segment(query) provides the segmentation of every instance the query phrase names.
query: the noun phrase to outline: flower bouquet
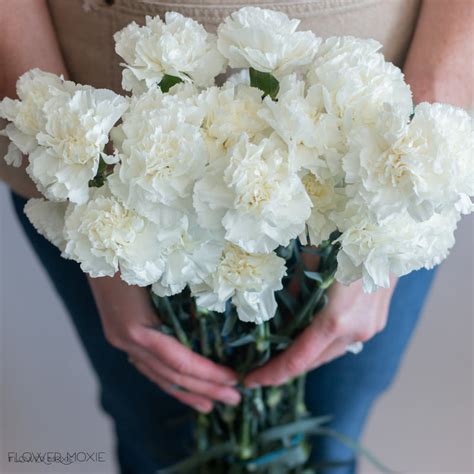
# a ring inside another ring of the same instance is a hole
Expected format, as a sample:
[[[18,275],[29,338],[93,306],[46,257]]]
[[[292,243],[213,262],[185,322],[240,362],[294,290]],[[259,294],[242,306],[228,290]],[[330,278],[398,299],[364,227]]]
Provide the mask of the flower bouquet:
[[[144,27],[133,23],[115,34],[116,52],[124,59],[123,86],[129,96],[74,83],[40,70],[28,71],[17,83],[18,100],[3,99],[0,114],[10,122],[2,132],[12,141],[5,159],[15,167],[28,155],[27,171],[45,199],[30,199],[24,210],[36,229],[93,277],[120,275],[128,284],[148,287],[160,320],[158,329],[179,339],[185,346],[244,374],[285,349],[327,302],[326,290],[335,279],[347,285],[360,278],[367,293],[389,285],[389,273],[399,276],[441,263],[454,243],[453,234],[461,215],[473,211],[470,197],[474,192],[471,119],[465,111],[447,105],[423,103],[413,107],[411,92],[400,70],[383,59],[379,42],[348,37],[319,38],[309,31],[296,31],[299,23],[278,12],[250,7],[235,12],[222,23],[214,36],[193,20],[176,13],[167,13],[164,19],[147,17]],[[304,401],[304,375],[279,387],[241,388],[242,402],[236,408],[217,403],[211,414],[196,414],[194,455],[161,472],[244,473],[310,473],[308,435],[340,436],[324,426],[325,419],[309,417]],[[240,71],[225,76],[229,66]]]

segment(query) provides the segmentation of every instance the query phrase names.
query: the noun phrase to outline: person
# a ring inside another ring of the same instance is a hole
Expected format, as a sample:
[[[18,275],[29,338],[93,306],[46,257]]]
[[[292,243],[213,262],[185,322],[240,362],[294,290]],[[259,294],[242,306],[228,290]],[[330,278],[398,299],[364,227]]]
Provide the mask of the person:
[[[195,18],[211,31],[234,9],[250,4],[277,9],[302,20],[301,29],[311,29],[319,36],[350,35],[375,38],[383,44],[386,58],[402,67],[417,103],[426,100],[469,106],[472,102],[473,67],[469,67],[474,52],[472,39],[473,3],[469,0],[345,0],[307,1],[275,0],[271,2],[196,0],[177,0],[172,3],[145,0],[0,0],[0,62],[0,97],[15,97],[15,82],[21,74],[34,67],[62,75],[78,82],[120,91],[120,59],[114,54],[113,33],[133,20],[143,23],[145,15],[162,15],[169,8]],[[153,329],[157,319],[145,289],[127,285],[117,277],[88,279],[74,262],[63,260],[56,249],[34,231],[22,212],[26,198],[39,195],[23,169],[9,167],[0,159],[0,177],[13,190],[13,203],[22,226],[69,312],[100,383],[102,408],[114,419],[117,440],[117,453],[122,474],[148,474],[183,457],[192,445],[189,406],[208,413],[216,402],[239,404],[240,396],[235,386],[237,375],[232,369],[218,365],[187,349],[172,338]],[[346,287],[335,283],[330,291],[329,305],[284,353],[245,377],[246,386],[279,384],[300,373],[311,369],[307,386],[307,403],[314,415],[332,414],[331,427],[354,439],[359,438],[373,404],[394,378],[402,355],[415,326],[434,275],[433,271],[419,271],[402,278],[389,288],[370,295],[364,294],[359,282]],[[346,474],[356,470],[353,452],[332,439],[320,438],[313,442],[312,457],[319,461],[349,461],[327,472]],[[346,354],[347,345],[364,341],[365,347],[359,355]]]

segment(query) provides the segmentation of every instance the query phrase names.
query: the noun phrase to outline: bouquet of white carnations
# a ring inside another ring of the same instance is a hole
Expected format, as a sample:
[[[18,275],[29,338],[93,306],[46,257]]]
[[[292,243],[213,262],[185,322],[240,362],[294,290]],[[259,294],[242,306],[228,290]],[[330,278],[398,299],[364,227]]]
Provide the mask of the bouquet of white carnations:
[[[16,167],[28,155],[27,171],[46,199],[30,199],[24,210],[35,228],[92,277],[119,275],[129,284],[149,287],[160,317],[160,329],[208,357],[246,373],[286,347],[325,303],[325,291],[335,278],[346,285],[361,278],[367,293],[389,285],[389,273],[400,276],[423,267],[430,268],[444,260],[455,241],[453,234],[461,214],[471,212],[474,183],[472,124],[467,112],[447,105],[422,103],[414,108],[410,90],[400,70],[383,59],[378,42],[350,37],[317,38],[311,31],[297,32],[299,22],[277,12],[250,7],[235,12],[220,25],[216,35],[210,34],[199,24],[176,13],[167,13],[165,19],[147,17],[145,27],[132,23],[115,35],[117,53],[124,59],[123,88],[131,93],[131,98],[73,83],[35,69],[20,77],[17,86],[19,100],[3,99],[0,114],[10,122],[2,133],[12,141],[5,160]],[[239,408],[218,404],[210,415],[197,415],[195,455],[165,472],[265,473],[302,472],[308,457],[307,434],[332,434],[321,426],[322,420],[308,418],[303,399],[304,376],[281,387],[242,389],[243,400]],[[320,256],[317,270],[305,268],[303,251]],[[228,67],[243,69],[218,85],[214,82]],[[299,292],[289,292],[289,283],[297,280]]]

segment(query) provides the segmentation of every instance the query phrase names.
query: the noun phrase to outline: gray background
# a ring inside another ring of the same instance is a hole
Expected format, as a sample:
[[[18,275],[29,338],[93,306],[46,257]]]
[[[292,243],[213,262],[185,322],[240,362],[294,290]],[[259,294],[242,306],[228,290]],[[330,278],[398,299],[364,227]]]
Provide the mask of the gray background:
[[[94,473],[107,474],[115,472],[111,423],[98,409],[97,385],[66,314],[21,232],[12,212],[5,188],[0,183],[0,239],[1,343],[0,468],[0,473]],[[473,435],[473,376],[472,367],[473,265],[472,248],[474,219],[466,218],[457,233],[457,244],[450,257],[440,270],[421,322],[404,360],[400,373],[390,392],[379,401],[370,419],[363,442],[387,464],[400,472],[414,473],[470,473],[474,470],[472,457]],[[104,451],[107,463],[99,464],[43,467],[37,464],[12,464],[7,462],[7,452],[42,451]],[[364,463],[360,472],[369,473],[375,471]]]

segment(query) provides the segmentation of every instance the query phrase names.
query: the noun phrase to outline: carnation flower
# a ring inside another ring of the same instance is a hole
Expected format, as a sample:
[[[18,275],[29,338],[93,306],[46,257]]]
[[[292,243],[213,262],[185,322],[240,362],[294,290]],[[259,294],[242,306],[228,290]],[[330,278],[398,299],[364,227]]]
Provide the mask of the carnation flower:
[[[199,306],[222,313],[232,303],[241,321],[261,323],[273,317],[277,309],[275,296],[286,273],[285,260],[275,253],[298,237],[302,245],[319,245],[337,233],[337,279],[346,285],[360,278],[367,293],[390,285],[390,275],[402,276],[416,269],[433,267],[449,255],[460,214],[473,212],[474,177],[472,119],[464,111],[447,105],[422,103],[413,111],[412,95],[399,68],[385,61],[378,42],[347,37],[320,40],[311,32],[297,32],[299,20],[290,20],[285,14],[249,6],[232,14],[218,27],[218,35],[208,34],[200,24],[177,13],[167,13],[164,19],[147,17],[145,27],[132,23],[115,35],[117,53],[124,59],[123,87],[133,92],[130,99],[102,90],[76,84],[37,69],[23,75],[17,83],[18,100],[6,99],[0,102],[0,116],[10,122],[1,133],[12,141],[5,159],[9,164],[20,165],[22,154],[30,155],[27,171],[47,199],[29,199],[24,211],[36,229],[61,250],[63,257],[74,260],[93,277],[120,275],[126,283],[151,287],[156,296],[165,297],[180,293],[188,286]],[[215,77],[225,70],[227,64],[244,70],[228,79],[222,87],[213,86]],[[112,157],[103,152],[111,137],[115,148]]]
[[[163,256],[165,267],[160,280],[154,283],[152,287],[153,292],[159,296],[167,296],[179,293],[188,285],[200,284],[214,272],[219,262],[224,244],[223,236],[218,233],[212,233],[199,226],[192,215],[187,215],[185,225],[182,229],[180,237],[172,244],[163,249]]]
[[[21,155],[31,153],[37,146],[36,135],[43,130],[46,120],[43,108],[46,102],[55,95],[63,93],[70,93],[74,90],[75,84],[69,81],[64,81],[61,77],[36,69],[32,69],[24,74],[18,79],[16,87],[19,100],[4,98],[0,103],[0,116],[12,122],[0,133],[10,140],[8,154],[4,157],[8,164],[20,167],[21,161]]]
[[[214,311],[223,312],[227,301],[231,298],[233,303],[236,307],[239,318],[243,321],[259,324],[273,317],[276,311],[277,305],[274,293],[282,288],[282,279],[286,273],[285,260],[279,257],[275,253],[263,254],[251,254],[232,244],[228,244],[224,249],[217,268],[204,283],[190,286],[192,293],[196,298],[197,305]]]
[[[49,73],[34,69],[23,75],[17,83],[17,90],[20,100],[5,99],[0,105],[0,115],[12,122],[3,132],[11,141],[9,152],[6,157],[7,162],[17,165],[21,164],[21,153],[29,155],[28,173],[40,191],[50,200],[62,201],[68,199],[76,203],[86,202],[88,195],[88,183],[96,174],[101,156],[109,164],[115,160],[103,153],[103,149],[108,140],[108,133],[127,107],[127,100],[107,90],[78,85]]]
[[[178,209],[186,209],[191,205],[189,199],[192,193],[194,182],[201,177],[208,159],[208,154],[201,128],[202,116],[201,110],[197,107],[193,97],[183,93],[164,94],[158,89],[153,89],[132,100],[129,111],[123,116],[123,122],[113,133],[114,143],[118,146],[120,162],[109,180],[114,193],[124,201],[128,207],[149,218],[158,222],[171,212],[170,207]]]
[[[183,226],[183,222],[177,222],[175,232],[169,232],[165,233],[154,223],[126,208],[117,198],[110,194],[107,185],[94,191],[90,199],[86,204],[70,206],[66,214],[64,231],[67,243],[64,252],[64,256],[79,262],[83,271],[88,273],[93,277],[112,276],[120,269],[122,279],[131,284],[146,286],[155,282],[161,277],[165,266],[163,259],[163,249],[172,244],[181,237],[180,230]]]
[[[261,72],[271,73],[279,78],[309,64],[313,59],[321,40],[310,31],[296,32],[300,21],[295,19],[290,20],[284,13],[253,7],[245,7],[231,14],[218,28],[218,49],[229,61],[230,66],[236,68],[247,68],[251,67]]]
[[[416,106],[414,119],[408,124],[403,115],[389,108],[382,114],[375,127],[361,127],[353,131],[350,137],[350,151],[344,160],[344,168],[346,172],[346,181],[350,184],[351,192],[361,195],[369,207],[376,215],[378,219],[385,219],[395,212],[406,210],[416,219],[423,220],[430,218],[434,214],[459,204],[464,212],[471,212],[469,197],[474,194],[474,177],[472,119],[465,111],[448,105],[424,103]]]
[[[165,74],[177,77],[184,81],[193,81],[198,87],[205,87],[213,85],[215,76],[225,71],[226,62],[222,55],[218,52],[216,44],[216,36],[208,33],[199,23],[176,12],[166,12],[164,22],[158,17],[146,17],[146,25],[141,27],[134,22],[115,34],[116,52],[126,61],[122,84],[124,89],[139,93],[161,82]]]
[[[424,267],[429,269],[446,258],[450,249],[454,244],[454,234],[460,214],[454,210],[448,211],[442,214],[435,214],[429,219],[423,222],[417,222],[407,213],[395,213],[383,223],[378,223],[368,215],[364,215],[362,207],[354,200],[342,214],[335,218],[342,233],[339,239],[341,246],[337,259],[338,263],[336,279],[344,284],[348,284],[359,279],[363,281],[364,291],[373,292],[382,287],[389,287],[390,283],[389,277],[391,273],[399,277]]]
[[[39,234],[43,236],[62,251],[65,249],[66,243],[64,235],[64,224],[65,214],[68,206],[68,202],[58,202],[48,201],[44,199],[29,199],[25,206],[24,211],[29,220]]]
[[[405,83],[402,71],[391,63],[385,61],[383,55],[377,51],[382,47],[377,41],[347,37],[333,37],[325,40],[320,48],[310,69],[308,76],[309,83],[320,85],[323,89],[324,102],[327,112],[340,118],[346,130],[350,130],[353,125],[364,124],[374,124],[384,104],[396,105],[407,119],[413,110],[410,87]]]
[[[287,149],[278,137],[274,135],[255,144],[250,142],[248,136],[244,134],[238,143],[230,150],[229,155],[212,166],[201,180],[196,183],[194,195],[194,203],[200,225],[218,228],[222,225],[226,230],[225,238],[248,252],[270,252],[280,245],[285,245],[303,231],[305,223],[311,212],[311,202],[298,175],[290,168]]]
[[[332,218],[332,214],[343,209],[347,199],[342,186],[337,186],[336,182],[330,178],[323,180],[319,179],[311,172],[307,172],[302,179],[303,184],[307,193],[311,200],[312,204],[311,214],[306,223],[307,227],[307,231],[311,245],[318,245],[329,237],[337,228]],[[299,237],[303,244],[307,244],[305,232]]]
[[[228,82],[222,87],[213,87],[201,93],[197,100],[205,113],[203,128],[209,148],[214,156],[223,155],[238,142],[244,132],[251,139],[263,138],[269,130],[268,124],[258,114],[263,108],[262,93],[259,89],[242,84],[236,85]]]
[[[307,90],[304,82],[297,79],[295,74],[283,79],[280,84],[280,89],[276,102],[267,96],[264,101],[264,107],[259,111],[259,115],[272,127],[291,149],[294,157],[296,167],[308,169],[319,175],[323,174],[330,176],[341,170],[341,157],[345,150],[345,141],[339,127],[339,120],[335,116],[325,112],[321,86],[312,86]]]
[[[44,121],[43,129],[35,136],[39,145],[30,153],[27,171],[39,189],[48,199],[61,201],[68,199],[75,203],[84,203],[88,198],[89,191],[88,184],[96,175],[101,157],[107,163],[115,163],[115,158],[105,154],[103,150],[109,139],[108,135],[110,130],[128,106],[127,100],[111,91],[103,89],[95,89],[85,86],[78,86],[72,94],[56,94],[43,105]]]

